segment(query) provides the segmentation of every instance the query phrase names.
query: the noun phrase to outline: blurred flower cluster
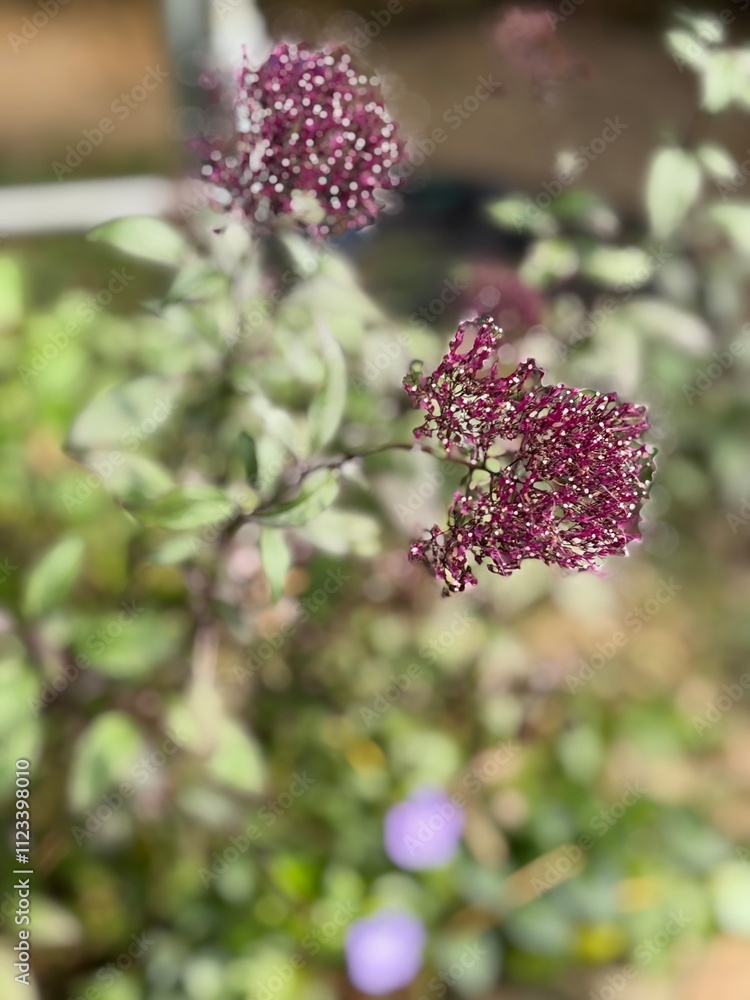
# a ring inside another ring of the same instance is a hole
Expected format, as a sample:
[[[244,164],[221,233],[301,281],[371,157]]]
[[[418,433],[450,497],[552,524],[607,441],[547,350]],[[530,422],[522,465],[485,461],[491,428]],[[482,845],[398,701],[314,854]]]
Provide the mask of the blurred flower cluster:
[[[255,70],[246,57],[238,75],[236,98],[236,136],[226,147],[214,146],[202,174],[215,188],[217,202],[262,229],[290,221],[320,236],[366,225],[378,214],[377,192],[396,185],[395,169],[403,155],[403,148],[381,98],[378,79],[355,68],[350,55],[344,49],[315,50],[304,44],[282,43],[276,46],[263,64]]]

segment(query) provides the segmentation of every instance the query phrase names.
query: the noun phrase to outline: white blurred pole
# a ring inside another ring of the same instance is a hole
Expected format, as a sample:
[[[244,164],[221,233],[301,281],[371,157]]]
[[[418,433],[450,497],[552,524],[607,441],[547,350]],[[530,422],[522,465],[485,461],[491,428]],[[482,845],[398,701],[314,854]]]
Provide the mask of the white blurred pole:
[[[242,46],[246,47],[251,62],[263,61],[271,46],[271,41],[266,31],[264,20],[254,0],[205,0],[209,5],[209,16],[211,39],[211,55],[217,68],[230,71],[236,67],[240,59]]]
[[[179,203],[180,191],[176,182],[157,176],[135,176],[119,178],[63,182],[5,187],[0,187],[0,237],[37,235],[45,233],[84,232],[107,221],[124,216],[146,214],[160,216],[168,216],[174,213]]]

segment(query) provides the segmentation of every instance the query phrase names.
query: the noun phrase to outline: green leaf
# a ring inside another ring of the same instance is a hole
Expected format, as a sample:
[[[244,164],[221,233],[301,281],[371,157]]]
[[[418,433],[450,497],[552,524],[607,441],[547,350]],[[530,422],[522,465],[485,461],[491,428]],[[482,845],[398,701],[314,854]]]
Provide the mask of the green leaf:
[[[605,286],[615,288],[625,287],[632,288],[641,286],[647,282],[651,273],[649,255],[638,247],[624,247],[620,248],[601,246],[592,250],[585,259],[581,270],[585,276]]]
[[[667,46],[678,64],[686,64],[696,71],[701,69],[704,64],[707,54],[704,45],[698,41],[694,35],[685,30],[678,29],[667,32],[666,37]]]
[[[289,454],[297,458],[309,455],[309,434],[307,425],[299,425],[288,411],[274,404],[258,391],[249,401],[248,409],[253,418],[265,429],[266,435],[259,435],[256,441],[261,474],[263,470],[262,450],[265,437],[271,437],[283,444]]]
[[[66,448],[75,451],[89,450],[111,446],[135,450],[151,435],[158,431],[173,413],[177,383],[174,379],[153,375],[147,375],[110,388],[94,398],[76,419],[68,434]]]
[[[234,502],[219,488],[207,485],[193,485],[175,489],[144,506],[136,508],[133,512],[146,527],[161,527],[178,531],[188,531],[203,527],[213,526],[229,520],[236,509]]]
[[[33,771],[40,758],[40,749],[43,737],[42,721],[38,716],[40,705],[40,686],[38,673],[25,663],[15,658],[3,658],[0,662],[0,796],[5,797],[12,789],[15,777],[15,763],[20,759],[30,760]]]
[[[295,232],[285,233],[280,239],[292,261],[296,274],[302,278],[310,278],[316,273],[325,254],[307,239]]]
[[[171,267],[178,267],[187,260],[189,247],[186,240],[176,229],[161,220],[145,216],[133,216],[112,221],[96,228],[88,234],[87,239],[91,241],[107,243],[124,253],[159,264]]]
[[[531,233],[540,236],[548,236],[556,234],[558,230],[557,222],[549,213],[535,205],[531,199],[527,197],[510,196],[499,200],[487,206],[486,210],[491,220],[504,229],[511,229],[517,232]]]
[[[94,805],[103,794],[132,777],[132,770],[143,748],[142,734],[137,726],[125,712],[111,711],[98,716],[89,726],[79,739],[74,751],[69,780],[69,799],[72,810],[82,812]]]
[[[735,201],[713,206],[709,209],[709,215],[725,234],[739,252],[746,255],[750,255],[750,203],[746,202]]]
[[[274,602],[278,601],[283,594],[283,586],[286,575],[291,565],[291,557],[284,538],[280,530],[274,529],[262,529],[259,548],[264,571],[269,582],[272,598]]]
[[[291,341],[295,331],[306,332],[316,323],[324,322],[326,326],[345,348],[352,350],[359,344],[368,329],[376,328],[385,324],[383,313],[362,290],[352,266],[336,257],[331,255],[321,260],[318,271],[308,280],[300,282],[282,301],[275,318],[276,329],[289,331]]]
[[[75,652],[83,658],[84,665],[114,679],[131,681],[145,677],[154,669],[170,659],[177,653],[185,633],[185,623],[181,616],[164,612],[146,611],[133,603],[123,607],[121,614],[95,618],[80,624],[74,643]]]
[[[256,793],[263,789],[266,778],[266,770],[260,745],[238,722],[226,717],[221,721],[218,746],[210,756],[208,762],[208,769],[220,782],[242,791]]]
[[[698,158],[705,171],[713,178],[720,181],[734,181],[739,175],[738,165],[731,155],[721,146],[711,143],[707,143],[700,146],[697,151]]]
[[[739,73],[736,53],[726,50],[708,53],[702,74],[702,107],[712,114],[723,110],[732,103],[736,95]]]
[[[125,452],[88,452],[83,460],[88,467],[96,470],[104,468],[106,463],[110,463],[112,470],[110,474],[102,478],[103,487],[116,499],[122,503],[130,505],[137,505],[156,499],[174,488],[174,481],[165,468],[154,461],[138,454]]]
[[[330,508],[318,516],[312,523],[306,526],[302,532],[303,537],[310,541],[316,548],[338,557],[354,555],[364,559],[371,559],[382,551],[381,526],[377,519],[361,512]]]
[[[294,500],[279,504],[267,511],[259,511],[252,515],[254,520],[271,527],[296,527],[304,525],[330,506],[335,500],[338,493],[338,481],[330,470],[319,470],[304,479],[299,495]]]
[[[702,183],[702,174],[698,163],[693,155],[675,147],[667,147],[658,151],[652,159],[646,182],[646,203],[652,232],[657,239],[666,239],[675,231],[698,199]]]
[[[58,607],[68,594],[79,574],[82,564],[85,546],[82,537],[71,536],[60,541],[44,555],[31,571],[27,579],[23,596],[23,613],[30,618],[36,618]]]
[[[616,214],[601,197],[590,191],[579,189],[567,189],[555,198],[549,207],[549,212],[557,219],[570,223],[601,237],[613,236],[620,230],[620,223]]]
[[[712,15],[699,13],[680,8],[677,12],[677,18],[685,24],[692,33],[705,44],[719,44],[725,40],[725,25],[716,17]]]
[[[519,271],[520,277],[534,287],[542,287],[565,280],[575,274],[579,266],[579,257],[571,242],[560,238],[538,240],[531,248]]]
[[[660,299],[654,298],[639,298],[623,306],[616,314],[618,321],[622,321],[640,330],[644,334],[671,344],[686,353],[698,355],[708,351],[713,341],[711,330],[701,318]]]
[[[184,267],[178,272],[165,298],[165,303],[188,302],[198,302],[218,296],[227,291],[227,277],[213,266],[198,262]]]
[[[241,431],[238,436],[237,441],[237,447],[243,466],[247,482],[252,486],[256,486],[258,481],[258,474],[259,468],[257,450],[254,438],[245,431]]]
[[[189,534],[173,536],[149,554],[149,561],[157,565],[176,565],[191,560],[196,554],[201,545],[201,539],[197,536]]]
[[[75,947],[81,945],[84,939],[83,929],[79,920],[67,909],[47,896],[37,896],[34,901],[34,909],[31,920],[31,929],[35,940],[42,948],[58,948]]]
[[[572,780],[584,786],[589,786],[601,771],[604,750],[601,737],[593,726],[580,725],[562,732],[557,741],[557,753],[565,771]]]
[[[434,949],[436,968],[441,978],[432,982],[456,982],[456,974],[453,970],[460,969],[460,996],[464,998],[492,995],[494,987],[498,980],[503,961],[503,948],[489,930],[480,936],[477,932],[467,929],[444,931],[436,935]],[[466,961],[467,954],[472,956],[471,962]]]
[[[344,413],[347,390],[347,381],[346,364],[343,352],[338,342],[326,328],[320,329],[323,359],[325,363],[325,376],[323,386],[310,407],[309,416],[311,446],[313,450],[321,449],[333,439],[340,425]]]
[[[737,51],[737,77],[735,83],[735,93],[734,97],[735,101],[742,109],[746,111],[750,110],[750,47],[746,46]]]
[[[562,956],[570,953],[574,947],[575,931],[568,916],[562,909],[555,907],[550,898],[542,897],[511,913],[505,923],[508,936],[515,945],[534,955],[555,956]]]

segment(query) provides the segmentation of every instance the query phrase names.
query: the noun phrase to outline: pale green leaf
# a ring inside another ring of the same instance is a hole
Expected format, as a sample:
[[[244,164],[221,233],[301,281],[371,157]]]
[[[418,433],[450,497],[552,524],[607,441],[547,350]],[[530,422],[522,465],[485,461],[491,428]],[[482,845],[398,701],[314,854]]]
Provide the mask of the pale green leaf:
[[[228,284],[228,280],[226,276],[215,268],[204,263],[193,263],[184,267],[177,273],[165,299],[166,303],[185,302],[197,302],[217,297],[226,292]]]
[[[31,929],[35,942],[44,948],[60,948],[73,947],[81,944],[84,936],[82,926],[78,918],[65,908],[48,896],[38,895],[35,899],[31,915]]]
[[[266,770],[261,749],[257,741],[237,722],[230,718],[224,718],[220,724],[218,745],[207,761],[208,770],[221,782],[240,791],[255,793],[262,791],[266,778]]]
[[[713,340],[711,330],[701,318],[660,299],[653,298],[641,298],[624,305],[617,313],[618,320],[629,324],[648,336],[665,341],[689,354],[699,355],[709,350]]]
[[[181,265],[187,259],[189,247],[186,240],[175,228],[159,219],[145,216],[134,216],[115,220],[104,224],[91,231],[87,237],[90,241],[107,243],[123,253],[159,264],[174,267]]]
[[[708,45],[717,45],[725,40],[725,26],[717,17],[681,8],[677,12],[677,17],[697,39]]]
[[[272,599],[277,602],[283,594],[284,581],[291,564],[291,557],[281,530],[268,528],[261,531],[259,548],[264,571],[268,580],[271,590]]]
[[[746,255],[750,255],[750,202],[727,202],[723,204],[711,206],[709,210],[709,215],[720,228],[739,252]]]
[[[558,232],[558,225],[554,218],[547,211],[537,206],[529,197],[511,196],[499,200],[487,206],[487,212],[491,220],[504,229],[513,230],[520,233],[529,233],[539,236],[550,236]]]
[[[174,411],[177,382],[173,379],[155,375],[147,375],[110,388],[95,397],[78,416],[68,434],[66,446],[73,450],[103,449],[109,446],[135,450],[148,438],[159,430],[170,417]]]
[[[736,53],[728,50],[720,50],[708,54],[702,73],[702,107],[713,114],[723,110],[732,103],[736,95],[738,79],[738,69]]]
[[[691,32],[681,29],[667,31],[666,36],[667,46],[679,66],[685,64],[698,71],[703,65],[706,59],[706,48]]]
[[[228,522],[236,509],[234,502],[218,487],[207,485],[192,485],[175,489],[151,502],[133,510],[139,521],[148,527],[161,527],[178,531],[187,531]]]
[[[80,624],[74,644],[75,653],[82,658],[82,664],[115,679],[131,681],[148,676],[154,669],[171,659],[177,653],[185,635],[185,624],[181,615],[164,612],[148,611],[132,602],[119,613],[99,617]]]
[[[15,763],[20,759],[30,760],[32,772],[39,759],[39,752],[42,739],[42,727],[39,713],[41,708],[40,697],[40,686],[37,672],[20,660],[4,658],[0,663],[0,796],[5,796],[12,788],[15,776]]]
[[[303,529],[302,535],[317,548],[337,557],[352,555],[367,559],[374,558],[381,550],[381,526],[376,518],[360,512],[329,508]]]
[[[559,238],[538,240],[531,248],[519,270],[520,277],[534,287],[542,287],[568,279],[576,273],[580,263],[578,254],[570,241]]]
[[[326,328],[320,329],[323,360],[325,364],[325,373],[323,385],[313,401],[309,411],[310,438],[312,450],[321,449],[333,439],[337,432],[344,414],[347,390],[347,381],[346,364],[343,352],[339,344]]]
[[[601,237],[612,237],[620,230],[620,223],[616,214],[602,198],[588,190],[578,188],[565,190],[555,198],[549,207],[549,212],[557,219],[574,224],[578,227]]]
[[[651,272],[649,255],[638,247],[616,247],[598,246],[585,257],[581,270],[585,276],[605,286],[615,288],[625,287],[634,288],[644,284],[648,281]]]
[[[707,143],[700,146],[697,151],[697,156],[703,167],[710,176],[716,180],[733,181],[737,178],[739,172],[737,163],[731,155],[721,146],[711,143]]]
[[[456,992],[459,997],[468,998],[479,996],[492,996],[494,987],[502,968],[504,949],[497,937],[489,930],[480,935],[476,930],[455,928],[447,932],[443,931],[436,936],[434,951],[436,967],[441,979],[432,982],[456,983]],[[457,969],[461,969],[460,978],[456,975]],[[466,960],[468,955],[472,956],[471,961]]]
[[[675,147],[667,147],[659,150],[652,159],[646,182],[646,203],[652,232],[657,239],[665,239],[673,234],[699,197],[702,181],[702,174],[698,163],[693,155]]]
[[[298,495],[294,500],[278,504],[272,508],[264,511],[256,511],[252,518],[264,525],[275,527],[291,527],[304,525],[330,506],[335,501],[339,488],[337,479],[331,471],[322,469],[306,477]]]
[[[82,565],[85,545],[81,537],[71,536],[60,541],[43,556],[31,571],[26,581],[23,597],[23,610],[27,617],[36,618],[58,607],[68,594],[77,578]]]
[[[563,732],[557,739],[557,752],[565,772],[574,781],[585,786],[590,786],[601,770],[604,752],[601,737],[596,729],[589,725],[578,725]]]
[[[194,558],[201,545],[201,540],[199,536],[189,534],[185,535],[178,535],[171,537],[149,554],[149,561],[157,565],[175,565],[186,562]]]
[[[76,811],[84,811],[97,803],[101,796],[132,776],[132,770],[143,748],[142,734],[136,724],[125,712],[111,711],[100,715],[92,721],[75,746],[69,779],[69,797],[71,808]]]
[[[125,504],[138,505],[155,499],[173,489],[175,485],[171,475],[157,462],[136,453],[113,451],[89,452],[83,458],[84,463],[94,471],[104,468],[111,468],[110,474],[102,477],[102,485],[115,499]]]

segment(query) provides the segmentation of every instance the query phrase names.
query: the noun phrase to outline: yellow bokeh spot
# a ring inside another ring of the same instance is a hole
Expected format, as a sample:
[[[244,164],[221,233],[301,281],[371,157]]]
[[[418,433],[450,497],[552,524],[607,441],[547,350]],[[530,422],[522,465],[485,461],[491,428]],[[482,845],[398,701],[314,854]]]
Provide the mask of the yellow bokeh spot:
[[[385,769],[386,760],[382,750],[376,743],[370,740],[358,740],[351,743],[346,751],[346,758],[349,763],[356,771],[361,772]]]
[[[645,910],[655,907],[663,898],[662,885],[658,879],[648,876],[644,876],[623,880],[618,885],[621,909],[628,912]]]
[[[612,923],[604,923],[592,926],[584,926],[578,929],[577,954],[584,961],[594,964],[602,964],[612,961],[622,954],[627,944],[627,938],[623,931],[616,925]]]

